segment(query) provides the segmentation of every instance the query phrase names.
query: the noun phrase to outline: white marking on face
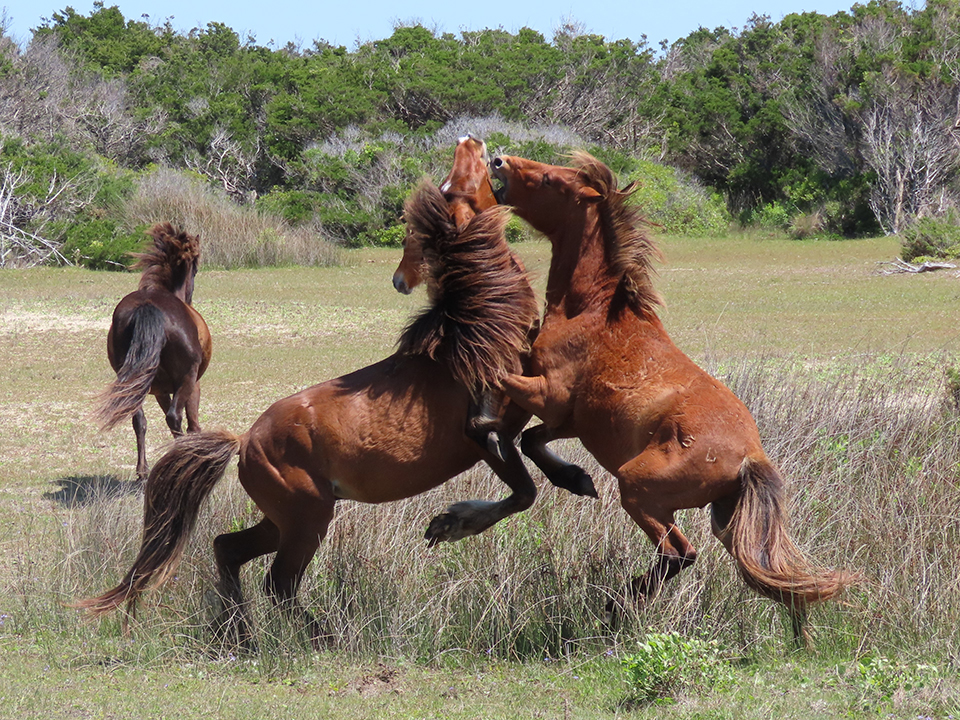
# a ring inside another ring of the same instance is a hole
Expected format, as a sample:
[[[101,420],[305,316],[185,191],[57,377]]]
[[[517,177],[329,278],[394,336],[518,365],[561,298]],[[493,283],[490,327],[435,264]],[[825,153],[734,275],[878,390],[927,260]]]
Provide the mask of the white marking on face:
[[[449,191],[451,186],[451,182],[449,180],[445,182],[444,182],[440,188],[441,193],[445,193]]]

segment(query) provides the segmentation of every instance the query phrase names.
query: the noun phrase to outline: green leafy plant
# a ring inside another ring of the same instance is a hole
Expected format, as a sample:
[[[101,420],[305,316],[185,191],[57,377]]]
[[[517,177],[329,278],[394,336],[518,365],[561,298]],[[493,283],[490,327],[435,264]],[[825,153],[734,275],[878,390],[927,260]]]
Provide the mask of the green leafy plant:
[[[144,244],[144,227],[137,228],[134,232],[125,232],[115,221],[108,219],[91,219],[70,225],[66,230],[62,253],[69,260],[81,266],[93,269],[123,270],[132,262],[129,253],[139,250]]]
[[[723,688],[734,680],[733,669],[716,641],[685,637],[674,631],[669,633],[651,633],[640,643],[636,652],[625,658],[623,662],[628,674],[632,700],[647,702],[674,696],[685,691]]]
[[[937,676],[937,670],[934,666],[925,664],[909,664],[892,660],[882,656],[871,656],[858,660],[856,664],[846,670],[846,674],[859,689],[865,698],[883,702],[890,701],[898,691],[915,691],[929,685]]]

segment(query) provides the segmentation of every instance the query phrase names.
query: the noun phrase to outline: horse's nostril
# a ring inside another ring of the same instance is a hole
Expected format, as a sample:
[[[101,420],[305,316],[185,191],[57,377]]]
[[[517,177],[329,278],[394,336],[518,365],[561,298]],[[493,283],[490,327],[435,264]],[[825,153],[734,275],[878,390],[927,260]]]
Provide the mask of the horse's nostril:
[[[504,164],[502,159],[499,157],[495,157],[492,163],[494,168],[501,168]]]

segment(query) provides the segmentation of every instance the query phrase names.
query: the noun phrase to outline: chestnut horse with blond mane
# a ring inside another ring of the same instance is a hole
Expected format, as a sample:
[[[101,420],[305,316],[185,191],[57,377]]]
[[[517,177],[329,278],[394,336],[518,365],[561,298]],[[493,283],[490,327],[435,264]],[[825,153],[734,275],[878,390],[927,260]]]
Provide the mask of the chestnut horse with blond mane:
[[[198,237],[176,229],[169,223],[160,223],[151,228],[152,249],[134,255],[137,260],[132,269],[143,269],[138,290],[125,296],[115,308],[107,340],[108,359],[118,377],[100,396],[96,417],[104,431],[131,417],[137,441],[138,456],[136,469],[139,480],[145,479],[148,471],[145,443],[147,421],[143,407],[146,394],[153,394],[165,415],[167,425],[175,437],[182,435],[182,419],[185,411],[188,432],[199,431],[198,413],[200,394],[198,382],[209,364],[212,350],[211,336],[204,320],[192,306],[195,277],[199,266],[200,250]]]
[[[404,215],[423,248],[432,303],[406,327],[395,355],[358,371],[306,389],[271,405],[242,436],[225,431],[184,435],[155,466],[146,483],[143,539],[139,554],[121,584],[100,596],[77,603],[97,615],[126,603],[132,609],[143,592],[172,574],[203,503],[234,457],[239,454],[239,482],[265,516],[253,527],[216,537],[214,545],[225,628],[247,638],[240,581],[240,567],[256,557],[276,552],[266,579],[266,591],[279,606],[303,613],[313,638],[321,637],[320,625],[294,600],[302,577],[326,532],[338,501],[389,502],[423,493],[484,460],[513,492],[502,501],[459,501],[431,521],[425,535],[431,545],[476,534],[533,503],[537,490],[512,442],[504,459],[493,456],[465,437],[463,430],[471,400],[470,389],[497,385],[505,374],[521,370],[521,354],[528,349],[528,334],[539,316],[535,297],[524,273],[513,262],[503,234],[509,211],[502,207],[486,210],[460,229],[452,222],[442,193],[426,182],[408,201]],[[502,431],[514,438],[530,416],[517,408],[504,419]]]
[[[657,547],[654,566],[633,584],[638,598],[656,593],[664,582],[695,562],[697,552],[676,524],[675,511],[711,504],[714,533],[734,558],[746,583],[761,594],[784,604],[791,616],[795,641],[810,642],[804,625],[808,605],[834,596],[853,576],[812,566],[787,533],[783,480],[762,449],[757,427],[747,408],[728,388],[698,367],[672,343],[655,311],[660,301],[651,281],[652,262],[660,253],[646,235],[638,211],[626,203],[631,187],[621,191],[611,170],[585,153],[578,153],[573,167],[552,166],[507,155],[492,160],[493,175],[503,183],[499,197],[522,218],[549,238],[552,246],[544,319],[532,353],[532,377],[509,375],[504,382],[507,395],[544,422],[523,434],[523,448],[543,452],[548,441],[577,436],[589,452],[618,480],[621,505]]]

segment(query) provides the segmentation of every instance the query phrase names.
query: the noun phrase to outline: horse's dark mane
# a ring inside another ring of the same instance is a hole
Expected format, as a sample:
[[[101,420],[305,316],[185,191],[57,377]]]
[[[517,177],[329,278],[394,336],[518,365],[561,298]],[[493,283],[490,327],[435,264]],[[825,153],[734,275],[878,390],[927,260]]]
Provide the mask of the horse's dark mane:
[[[504,207],[491,208],[477,215],[459,233],[449,214],[447,203],[438,189],[429,181],[424,181],[406,203],[404,215],[408,224],[408,241],[420,242],[426,266],[430,306],[419,313],[404,330],[398,342],[400,354],[425,355],[445,365],[459,382],[475,394],[497,384],[505,373],[519,372],[519,355],[528,349],[528,335],[538,320],[538,306],[526,273],[513,258],[504,234],[510,211]]]
[[[181,229],[175,229],[170,222],[156,223],[146,234],[152,238],[152,248],[148,247],[145,251],[131,254],[137,260],[130,268],[143,270],[139,285],[140,290],[160,288],[173,291],[182,286],[194,264],[199,260],[200,253],[199,240],[197,236],[190,235]]]
[[[575,152],[572,160],[586,182],[604,197],[598,208],[605,241],[606,259],[614,274],[620,276],[620,285],[630,305],[642,313],[655,312],[657,306],[662,304],[662,299],[653,286],[652,277],[656,271],[652,262],[662,260],[662,253],[644,230],[648,224],[637,207],[629,204],[627,200],[635,190],[635,185],[631,184],[622,190],[618,190],[616,177],[609,167],[585,152]]]

